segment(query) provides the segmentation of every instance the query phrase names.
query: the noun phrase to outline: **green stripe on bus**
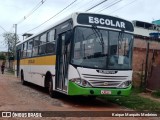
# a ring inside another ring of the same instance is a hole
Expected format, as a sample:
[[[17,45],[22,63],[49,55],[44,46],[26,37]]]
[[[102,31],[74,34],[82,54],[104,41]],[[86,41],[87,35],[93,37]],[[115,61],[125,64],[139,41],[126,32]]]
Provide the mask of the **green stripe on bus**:
[[[132,85],[131,87],[131,85],[127,88],[123,89],[119,89],[103,88],[88,88],[82,87],[70,81],[69,80],[68,89],[68,95],[74,96],[75,95],[86,95],[84,96],[88,95],[92,95],[99,96],[103,95],[108,96],[126,96],[130,95]],[[107,91],[111,91],[111,94],[101,94],[101,90]]]

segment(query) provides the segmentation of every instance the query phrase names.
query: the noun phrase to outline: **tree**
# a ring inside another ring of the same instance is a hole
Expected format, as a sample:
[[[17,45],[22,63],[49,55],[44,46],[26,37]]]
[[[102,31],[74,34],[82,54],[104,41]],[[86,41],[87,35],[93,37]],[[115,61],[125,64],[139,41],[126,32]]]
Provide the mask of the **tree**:
[[[4,54],[0,53],[0,60],[6,60],[6,56]]]
[[[5,42],[5,43],[8,47],[8,59],[10,57],[14,57],[15,56],[16,48],[16,43],[17,45],[19,38],[17,34],[16,37],[14,33],[7,32],[3,34],[3,35]]]

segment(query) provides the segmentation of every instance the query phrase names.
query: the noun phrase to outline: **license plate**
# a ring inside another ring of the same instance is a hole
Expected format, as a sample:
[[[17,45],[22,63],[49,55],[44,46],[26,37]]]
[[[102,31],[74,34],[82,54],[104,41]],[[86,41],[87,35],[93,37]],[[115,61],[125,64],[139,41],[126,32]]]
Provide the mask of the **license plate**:
[[[101,90],[101,94],[111,94],[111,91],[105,90]]]

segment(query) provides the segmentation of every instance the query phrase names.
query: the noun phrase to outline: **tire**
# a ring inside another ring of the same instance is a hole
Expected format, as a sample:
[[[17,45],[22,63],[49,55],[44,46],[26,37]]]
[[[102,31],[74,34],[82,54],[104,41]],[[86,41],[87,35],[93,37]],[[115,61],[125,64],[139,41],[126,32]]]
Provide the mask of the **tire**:
[[[24,75],[22,70],[21,72],[21,83],[22,85],[26,85],[26,81],[24,79]]]
[[[55,90],[54,92],[53,89],[53,81],[51,77],[50,78],[48,85],[48,91],[51,98],[55,98],[56,96]]]

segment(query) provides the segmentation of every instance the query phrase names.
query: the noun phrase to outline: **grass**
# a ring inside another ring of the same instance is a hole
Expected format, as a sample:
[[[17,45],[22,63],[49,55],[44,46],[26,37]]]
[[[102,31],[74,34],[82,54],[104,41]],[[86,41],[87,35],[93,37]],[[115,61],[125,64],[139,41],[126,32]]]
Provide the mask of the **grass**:
[[[155,111],[160,111],[160,102],[153,101],[149,99],[145,98],[142,97],[137,94],[138,93],[142,90],[140,90],[134,89],[131,94],[130,96],[126,97],[120,97],[116,98],[114,97],[106,98],[102,98],[108,100],[109,100],[109,101],[117,104],[121,106],[124,106],[131,109],[136,110],[140,110]]]
[[[156,98],[160,98],[160,89],[158,90],[156,90],[156,91],[152,93],[152,96]]]

